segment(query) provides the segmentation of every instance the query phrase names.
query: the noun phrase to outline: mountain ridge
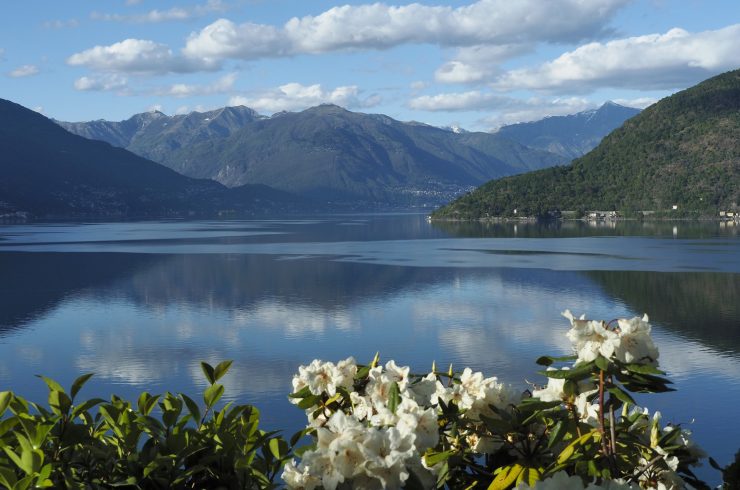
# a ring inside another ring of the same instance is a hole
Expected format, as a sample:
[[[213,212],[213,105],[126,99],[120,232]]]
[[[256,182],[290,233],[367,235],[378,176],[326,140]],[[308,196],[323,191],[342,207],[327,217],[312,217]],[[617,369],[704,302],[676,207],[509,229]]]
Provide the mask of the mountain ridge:
[[[557,167],[492,181],[433,213],[434,218],[473,219],[502,216],[543,216],[555,210],[615,210],[630,214],[640,211],[657,211],[674,215],[715,216],[718,210],[737,209],[740,202],[740,70],[734,70],[706,80],[693,87],[676,93],[652,105],[611,133],[593,150],[568,166]]]
[[[398,203],[445,202],[462,192],[493,178],[564,163],[566,159],[554,154],[530,148],[504,137],[483,133],[456,133],[424,124],[400,122],[385,115],[353,112],[332,104],[324,104],[298,112],[284,112],[265,117],[243,106],[237,110],[249,115],[222,125],[222,131],[204,130],[203,113],[192,113],[186,116],[172,116],[172,123],[161,117],[135,134],[126,147],[136,153],[154,160],[185,175],[197,178],[209,178],[230,186],[258,183],[307,197],[343,201],[369,201]],[[111,143],[125,144],[112,129],[94,135],[92,129],[103,123],[58,123],[64,127],[85,136],[108,137]],[[200,121],[198,136],[183,122],[189,119]],[[129,120],[118,123],[107,122],[109,128],[118,128]],[[209,125],[224,118],[219,114]]]
[[[624,106],[608,100],[600,107],[565,116],[549,116],[537,121],[525,122],[504,126],[498,129],[497,134],[513,139],[530,147],[558,154],[570,160],[580,157],[597,146],[600,141],[609,133],[621,125],[630,118],[640,113],[639,109]]]
[[[191,213],[212,214],[222,211],[256,212],[274,208],[281,208],[303,200],[261,185],[229,189],[216,182],[185,177],[161,165],[104,142],[87,139],[69,132],[45,117],[14,102],[0,99],[0,171],[3,177],[0,181],[0,214],[27,213],[41,217],[106,216],[157,216],[180,215]]]

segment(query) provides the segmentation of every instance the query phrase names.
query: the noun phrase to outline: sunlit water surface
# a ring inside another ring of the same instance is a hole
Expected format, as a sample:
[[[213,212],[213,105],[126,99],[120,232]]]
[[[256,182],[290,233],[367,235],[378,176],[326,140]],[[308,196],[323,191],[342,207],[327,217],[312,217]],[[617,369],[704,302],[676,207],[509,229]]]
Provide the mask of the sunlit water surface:
[[[376,352],[425,373],[435,359],[438,365],[468,366],[525,389],[525,380],[539,382],[534,361],[540,354],[568,354],[567,321],[559,315],[565,308],[599,319],[650,314],[661,362],[679,391],[642,398],[650,408],[663,411],[665,421],[689,424],[701,446],[724,465],[740,446],[740,430],[736,420],[740,398],[740,244],[736,228],[718,223],[521,224],[429,224],[423,215],[316,216],[309,219],[187,222],[68,223],[0,226],[0,389],[10,389],[36,400],[45,400],[45,386],[34,375],[47,374],[68,385],[79,373],[96,372],[82,396],[118,394],[132,398],[141,390],[198,393],[204,386],[198,361],[235,360],[226,382],[226,397],[261,408],[265,427],[297,430],[304,420],[302,412],[286,402],[296,367],[313,359],[338,360],[351,355],[367,363]],[[699,474],[716,484],[720,475],[706,467]]]

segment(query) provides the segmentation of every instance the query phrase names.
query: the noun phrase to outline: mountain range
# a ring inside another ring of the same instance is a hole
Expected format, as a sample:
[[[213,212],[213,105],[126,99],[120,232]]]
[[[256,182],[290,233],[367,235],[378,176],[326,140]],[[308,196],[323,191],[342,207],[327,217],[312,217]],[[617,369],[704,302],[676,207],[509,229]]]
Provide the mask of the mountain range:
[[[454,132],[420,123],[404,123],[383,115],[351,112],[335,105],[322,105],[299,112],[283,112],[266,118],[245,107],[228,107],[209,112],[170,116],[157,112],[138,114],[122,122],[96,121],[80,123],[56,122],[71,132],[122,147],[191,177],[212,179],[230,187],[248,184],[262,184],[305,197],[340,202],[361,202],[403,205],[427,203],[440,204],[491,179],[566,163],[568,159],[550,152],[530,148],[511,139],[495,134],[472,132]]]
[[[434,213],[436,218],[474,219],[497,216],[545,215],[554,210],[616,210],[628,213],[639,211],[655,211],[692,216],[702,215],[715,216],[718,210],[737,209],[740,199],[740,70],[734,70],[712,78],[657,102],[629,120],[602,140],[596,148],[568,166],[552,168],[492,181]]]
[[[626,120],[640,113],[639,109],[629,108],[610,101],[605,103],[600,108],[580,112],[572,115],[547,117],[538,121],[521,123],[500,127],[497,133],[529,147],[554,153],[570,160],[584,155],[597,146],[605,136],[617,128],[623,125]]]
[[[279,211],[306,207],[305,200],[261,185],[246,185],[230,189],[212,180],[189,178],[156,163],[104,142],[90,140],[70,133],[42,115],[9,101],[0,98],[0,216],[26,212],[38,217],[106,216],[164,216],[189,214],[210,215],[224,211],[246,213]]]

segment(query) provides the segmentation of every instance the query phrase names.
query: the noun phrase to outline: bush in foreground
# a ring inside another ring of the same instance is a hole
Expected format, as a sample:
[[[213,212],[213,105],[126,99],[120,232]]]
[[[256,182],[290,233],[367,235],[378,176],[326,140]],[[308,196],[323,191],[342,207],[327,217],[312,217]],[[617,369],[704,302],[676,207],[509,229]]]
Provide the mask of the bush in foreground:
[[[550,489],[653,489],[708,488],[690,469],[707,456],[692,442],[690,432],[680,425],[662,424],[660,413],[637,407],[632,394],[670,392],[670,382],[658,367],[658,351],[652,341],[647,317],[615,320],[609,323],[576,318],[566,310],[575,355],[561,358],[544,356],[537,360],[549,382],[524,393],[468,367],[461,372],[433,370],[418,376],[391,360],[381,365],[378,355],[369,365],[359,365],[351,358],[335,363],[315,360],[294,375],[291,401],[306,412],[308,424],[287,442],[276,433],[259,429],[259,412],[254,406],[229,404],[217,409],[225,388],[218,382],[229,369],[231,360],[212,366],[200,363],[208,383],[201,404],[183,394],[153,395],[143,392],[135,404],[112,395],[110,402],[97,398],[75,403],[76,396],[91,374],[76,379],[68,392],[52,379],[41,377],[49,389],[48,406],[31,403],[9,392],[0,392],[0,486],[12,489],[45,488],[137,488],[146,489],[245,488],[338,489],[425,488]],[[727,488],[732,488],[740,473],[737,462],[723,470]]]

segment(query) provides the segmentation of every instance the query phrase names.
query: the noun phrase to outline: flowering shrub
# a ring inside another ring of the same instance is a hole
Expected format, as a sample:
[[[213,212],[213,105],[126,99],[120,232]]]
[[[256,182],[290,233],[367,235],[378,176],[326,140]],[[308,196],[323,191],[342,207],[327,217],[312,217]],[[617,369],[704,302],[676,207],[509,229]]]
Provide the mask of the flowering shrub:
[[[709,488],[690,471],[706,454],[692,442],[690,432],[679,425],[661,425],[661,415],[637,406],[631,394],[669,392],[671,383],[658,368],[659,353],[652,340],[647,316],[603,322],[577,318],[566,310],[571,329],[566,333],[573,345],[574,355],[560,358],[544,356],[537,360],[548,384],[522,393],[496,379],[465,368],[462,373],[438,371],[434,365],[427,375],[412,375],[408,367],[400,367],[392,360],[381,365],[378,356],[368,365],[360,365],[351,357],[335,364],[318,360],[301,367],[293,379],[292,402],[305,411],[308,423],[304,433],[312,436],[313,443],[296,451],[301,460],[287,463],[281,476],[290,489],[471,488],[600,489],[652,489]]]

